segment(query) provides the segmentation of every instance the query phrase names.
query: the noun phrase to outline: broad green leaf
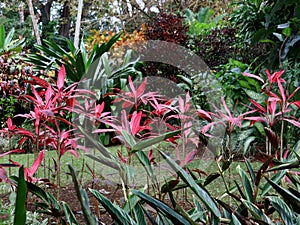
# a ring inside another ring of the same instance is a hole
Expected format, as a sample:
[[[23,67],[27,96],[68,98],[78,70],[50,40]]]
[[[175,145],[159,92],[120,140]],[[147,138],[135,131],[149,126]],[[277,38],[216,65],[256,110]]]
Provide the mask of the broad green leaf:
[[[288,170],[281,170],[277,172],[271,179],[273,182],[278,183],[285,175],[287,171]],[[272,186],[271,187],[270,183],[267,182],[263,187],[261,193],[262,196],[264,196],[271,190]]]
[[[274,196],[269,196],[268,199],[269,199],[271,204],[276,210],[279,214],[286,225],[293,224],[293,223],[295,216],[292,212],[292,211],[289,207],[283,200],[278,197]]]
[[[135,218],[136,221],[138,225],[147,225],[146,218],[143,211],[142,207],[140,203],[138,203],[134,206],[133,210]]]
[[[266,178],[267,180],[276,191],[282,196],[285,201],[286,202],[297,212],[299,212],[300,206],[300,200],[297,196],[293,194],[288,190],[275,183],[271,180],[267,178]]]
[[[5,38],[5,28],[3,24],[1,24],[0,27],[0,49],[3,49],[4,48]]]
[[[150,177],[152,181],[152,182],[156,182],[155,180],[155,176],[152,169],[151,164],[146,154],[144,153],[146,152],[141,151],[139,152],[137,152],[136,155],[139,161],[140,161],[147,173]]]
[[[16,29],[12,28],[5,38],[4,47],[7,52],[9,49],[9,47],[13,47],[14,46],[10,46],[8,45],[12,44],[13,40],[13,37],[15,30]]]
[[[204,203],[208,210],[210,210],[217,218],[221,218],[221,215],[219,210],[216,204],[209,194],[197,184],[196,183],[181,167],[168,156],[163,152],[159,150],[159,152],[171,167],[179,176],[184,182],[188,184],[191,189],[201,200]]]
[[[298,159],[297,161],[293,161],[285,163],[281,163],[280,165],[274,166],[267,170],[268,172],[273,171],[288,169],[299,168],[300,164],[300,162]]]
[[[272,225],[274,224],[269,217],[266,216],[256,205],[251,202],[244,199],[242,199],[242,202],[244,206],[248,209],[253,217],[258,220],[263,221],[270,225]]]
[[[253,184],[255,181],[256,177],[252,166],[250,162],[246,159],[245,158],[245,162],[251,178]]]
[[[34,194],[45,202],[49,204],[50,203],[47,195],[45,191],[36,185],[32,183],[28,182],[26,182],[27,187],[28,191],[29,191]],[[15,183],[17,184],[19,179],[18,177],[13,176],[9,178],[11,178],[14,182]]]
[[[173,223],[173,224],[184,225],[190,225],[190,224],[186,219],[171,208],[167,205],[161,201],[143,193],[137,190],[132,190],[132,193],[136,195],[148,204],[153,208],[159,212],[160,212],[166,217],[170,219]]]
[[[169,138],[181,133],[183,131],[181,130],[175,130],[177,131],[172,131],[164,134],[160,136],[144,140],[143,140],[139,142],[135,145],[132,148],[131,153],[135,153],[135,152],[143,150],[147,148],[148,147],[152,146],[161,142]]]
[[[67,220],[70,225],[78,225],[78,223],[75,216],[74,215],[72,211],[66,202],[62,202],[63,207],[65,214]]]
[[[245,192],[246,197],[248,201],[253,202],[254,202],[253,195],[253,188],[251,182],[246,173],[240,166],[239,164],[237,167],[237,170],[242,180],[242,182]]]
[[[24,175],[24,168],[22,165],[19,170],[19,176],[17,190],[16,202],[15,206],[14,221],[14,225],[24,225],[26,222],[26,203],[27,189],[25,180]]]
[[[78,127],[79,129],[82,134],[90,141],[91,141],[95,148],[100,151],[103,156],[111,159],[113,158],[113,156],[109,150],[108,148],[107,148],[98,141],[93,138],[83,127],[79,126]]]
[[[91,189],[89,189],[90,191],[97,199],[103,206],[116,222],[120,225],[133,225],[138,224],[129,216],[130,215],[118,206],[114,204],[105,197],[99,192],[95,190]]]
[[[244,89],[245,92],[249,97],[250,98],[253,100],[254,100],[258,103],[263,103],[265,100],[265,96],[263,94],[252,91],[253,90]]]
[[[77,176],[72,166],[70,165],[68,165],[72,178],[74,186],[76,191],[77,197],[80,202],[80,203],[83,213],[85,220],[88,225],[96,225],[97,223],[96,217],[91,213],[91,209],[90,208],[87,194],[85,190],[80,187],[77,178]]]
[[[136,144],[136,142],[134,138],[131,134],[124,130],[121,131],[123,137],[125,140],[128,145],[129,143],[129,145],[132,149]],[[132,151],[131,153],[133,153]]]
[[[242,225],[238,219],[233,213],[232,215],[232,221],[233,225]]]
[[[249,148],[250,144],[257,138],[255,136],[251,136],[249,137],[248,137],[244,143],[243,152],[244,156],[245,155],[249,152]]]

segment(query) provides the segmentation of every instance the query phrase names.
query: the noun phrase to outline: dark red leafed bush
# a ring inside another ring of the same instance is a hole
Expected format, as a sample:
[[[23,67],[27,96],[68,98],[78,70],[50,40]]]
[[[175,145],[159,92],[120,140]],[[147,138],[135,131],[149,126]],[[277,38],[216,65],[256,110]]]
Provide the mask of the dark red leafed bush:
[[[189,39],[187,33],[188,27],[184,25],[184,18],[178,15],[170,13],[161,13],[156,16],[146,23],[145,30],[145,40],[157,40],[169,42],[180,45],[184,47],[188,47],[188,41]],[[179,69],[172,66],[156,62],[147,62],[143,72],[147,76],[158,76],[166,78],[174,82],[179,82],[177,75],[183,73]],[[170,58],[179,58],[180,56],[176,57],[176,55],[170,55]],[[164,45],[163,42],[158,44]],[[155,53],[159,55],[159,52]],[[162,45],[162,50],[164,47]]]
[[[5,53],[0,56],[0,110],[0,129],[4,125],[9,117],[13,118],[15,114],[23,113],[25,109],[24,108],[17,99],[19,95],[25,92],[26,85],[25,84],[25,80],[28,79],[29,75],[33,75],[32,66],[26,63],[19,57],[14,57],[10,56],[10,53]],[[23,120],[18,119],[14,118],[14,123],[20,124]]]
[[[215,68],[220,65],[228,63],[230,58],[240,61],[247,64],[251,64],[256,57],[260,57],[256,64],[258,65],[261,61],[265,59],[265,55],[267,54],[266,47],[266,43],[258,43],[254,45],[250,45],[249,43],[242,42],[240,37],[238,37],[238,33],[237,29],[228,27],[224,27],[218,29],[212,30],[210,34],[204,37],[194,39],[191,47],[193,51],[203,59],[210,68]]]

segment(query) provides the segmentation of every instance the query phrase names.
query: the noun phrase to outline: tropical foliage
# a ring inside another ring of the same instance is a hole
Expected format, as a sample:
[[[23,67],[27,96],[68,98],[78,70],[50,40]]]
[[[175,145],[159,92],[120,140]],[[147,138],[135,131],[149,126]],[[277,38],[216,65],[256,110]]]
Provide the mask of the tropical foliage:
[[[180,224],[192,225],[199,224],[277,224],[299,224],[300,187],[299,175],[300,161],[299,148],[300,123],[299,46],[299,4],[297,0],[285,1],[242,0],[226,5],[233,14],[226,13],[222,2],[204,1],[150,1],[144,4],[132,1],[102,1],[91,5],[92,1],[84,1],[85,7],[76,6],[70,1],[26,1],[30,7],[18,1],[0,3],[0,41],[0,224],[122,224],[157,225]],[[41,34],[41,43],[32,45],[34,41],[23,26],[28,22],[29,10],[33,19],[34,35]],[[73,43],[73,32],[75,13],[82,11],[77,16],[76,28],[81,28],[80,44]],[[111,186],[119,193],[117,198],[105,189]],[[172,66],[161,62],[161,55],[170,59]],[[158,43],[159,51],[147,47],[149,43]],[[21,27],[11,27],[20,17]],[[72,194],[71,201],[65,201],[65,193]],[[173,51],[176,47],[185,48],[184,52]],[[14,11],[12,2],[18,4],[18,12]],[[96,12],[99,7],[107,11]],[[165,46],[172,46],[164,53]],[[39,21],[36,13],[41,13]]]

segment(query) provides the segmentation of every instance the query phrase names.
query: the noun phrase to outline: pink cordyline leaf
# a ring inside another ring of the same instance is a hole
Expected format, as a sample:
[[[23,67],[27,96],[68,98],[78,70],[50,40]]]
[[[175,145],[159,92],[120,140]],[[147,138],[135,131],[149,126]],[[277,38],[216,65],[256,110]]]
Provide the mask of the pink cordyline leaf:
[[[128,82],[133,95],[136,100],[136,98],[137,96],[135,87],[134,86],[131,76],[128,77]]]
[[[267,119],[263,117],[258,116],[254,116],[252,117],[246,117],[243,119],[250,120],[252,125],[253,124],[256,122],[263,122],[267,123]]]
[[[66,151],[73,155],[78,159],[80,158],[80,156],[78,152],[74,150],[70,150]]]
[[[300,100],[293,102],[292,104],[296,105],[299,109],[300,107]]]
[[[273,117],[275,116],[277,105],[277,100],[275,99],[269,98],[268,101],[269,104],[267,105],[268,109],[272,116]]]
[[[27,80],[24,82],[29,83],[34,85],[38,85],[44,88],[47,88],[49,84],[48,83],[48,82],[43,79],[40,78],[35,76],[30,75],[30,78],[33,80]]]
[[[292,124],[300,128],[300,122],[295,120],[291,119],[284,118],[285,121],[287,121]]]
[[[212,120],[211,114],[212,115],[214,115],[210,112],[208,112],[201,109],[197,109],[197,113],[199,117],[208,121],[209,122],[213,121]]]
[[[42,99],[36,90],[34,86],[32,86],[32,93],[34,94],[35,98],[35,102],[39,105],[44,105],[44,103]]]
[[[8,131],[13,131],[16,127],[16,125],[13,125],[12,119],[9,117],[8,116],[7,123],[7,127]]]
[[[278,80],[277,82],[281,97],[283,102],[282,105],[285,104],[286,100],[286,96],[281,82]]]
[[[104,109],[104,105],[105,107],[104,102],[101,104],[96,105],[95,110],[95,114],[96,118],[100,118],[101,115]]]
[[[285,82],[285,80],[281,78],[281,75],[286,71],[282,70],[274,73],[273,73],[271,77],[272,77],[272,83],[275,82],[273,83],[280,82]]]
[[[267,113],[266,109],[258,103],[255,101],[251,99],[247,99],[255,106],[256,106],[261,113]]]
[[[262,82],[263,83],[265,83],[264,80],[260,77],[256,75],[245,72],[243,72],[242,75],[244,76],[253,78],[258,80]]]
[[[141,84],[136,91],[136,97],[140,97],[144,92],[146,88],[147,82],[147,76],[145,79]]]
[[[181,96],[178,96],[178,104],[180,112],[185,112],[185,105],[184,101]]]
[[[44,151],[45,150],[41,151],[33,163],[31,167],[32,168],[24,168],[24,173],[27,181],[32,182],[38,181],[37,180],[37,179],[33,177],[33,176],[37,170],[41,163],[44,157]]]
[[[7,152],[0,154],[0,158],[5,156],[6,155],[13,153],[24,153],[24,150],[20,149],[13,149],[15,150],[11,150]]]
[[[140,133],[141,128],[140,124],[142,115],[142,111],[139,111],[138,114],[135,110],[132,115],[131,120],[129,124],[130,124],[131,133],[134,137],[139,131]]]
[[[193,161],[198,151],[197,150],[193,150],[191,151],[186,155],[184,159],[184,163],[185,165]]]
[[[221,100],[224,108],[227,113],[230,117],[232,117],[231,113],[225,101],[224,97],[221,97]]]
[[[206,136],[209,137],[214,137],[206,132],[208,132],[208,131],[211,127],[216,125],[219,124],[224,125],[222,126],[226,127],[226,124],[224,122],[220,121],[215,121],[217,122],[212,122],[202,127],[204,128],[201,129],[201,133]]]
[[[58,90],[62,90],[64,86],[64,82],[66,75],[66,71],[64,65],[62,65],[58,74],[57,81],[57,86]]]
[[[49,84],[46,91],[45,95],[46,105],[49,105],[50,104],[50,100],[53,94],[52,86]]]

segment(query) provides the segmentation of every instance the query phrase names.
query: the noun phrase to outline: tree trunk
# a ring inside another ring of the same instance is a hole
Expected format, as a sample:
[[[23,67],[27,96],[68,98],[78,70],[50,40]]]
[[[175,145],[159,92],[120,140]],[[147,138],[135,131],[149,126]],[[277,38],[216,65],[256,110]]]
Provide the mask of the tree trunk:
[[[77,13],[77,17],[75,30],[74,41],[74,45],[77,49],[78,48],[80,35],[81,20],[83,7],[83,0],[79,0],[78,4]]]
[[[27,4],[28,4],[29,10],[33,25],[33,29],[36,39],[38,45],[41,45],[41,40],[38,28],[37,20],[34,13],[34,9],[33,7],[32,0],[26,0]]]
[[[62,21],[61,26],[60,24],[59,35],[60,35],[67,38],[69,37],[70,28],[71,24],[71,20],[70,16],[71,14],[70,5],[70,1],[68,0],[66,0],[64,4],[62,13],[61,17]]]
[[[48,38],[48,35],[46,34],[53,33],[54,33],[54,27],[50,27],[49,25],[51,16],[51,9],[53,1],[54,0],[48,0],[46,4],[46,5],[41,4],[39,8],[40,8],[41,13],[42,29],[42,35],[41,35],[44,39]]]

